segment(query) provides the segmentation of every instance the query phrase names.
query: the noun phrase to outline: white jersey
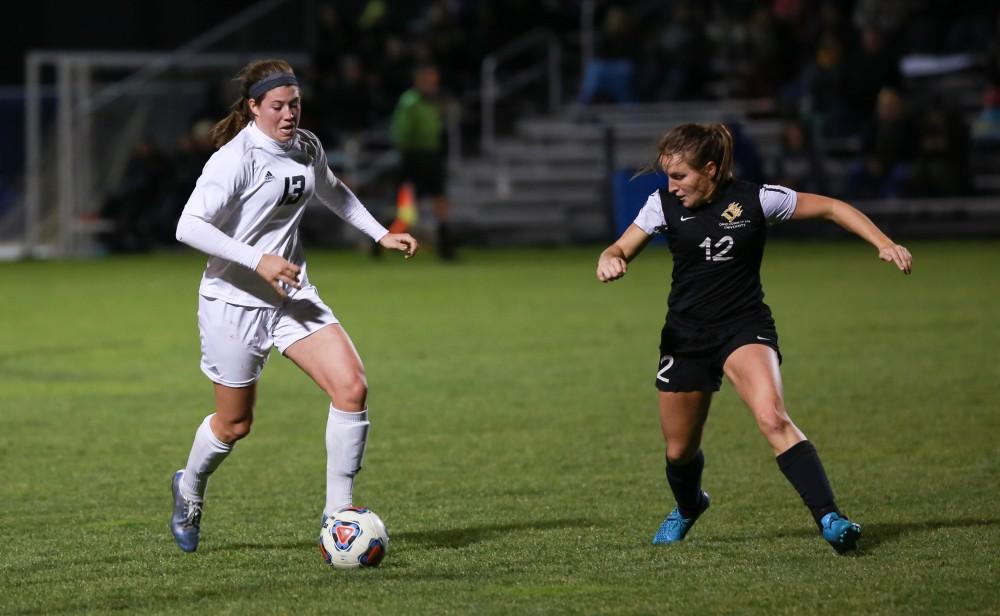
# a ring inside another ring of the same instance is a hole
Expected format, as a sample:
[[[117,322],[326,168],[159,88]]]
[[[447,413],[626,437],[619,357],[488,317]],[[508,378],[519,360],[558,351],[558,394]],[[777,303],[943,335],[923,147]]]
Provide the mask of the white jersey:
[[[178,222],[177,239],[210,255],[199,290],[200,294],[238,305],[263,307],[280,305],[281,300],[273,288],[254,271],[264,253],[278,255],[301,267],[299,282],[304,287],[309,284],[298,228],[306,205],[314,196],[345,220],[377,241],[388,232],[371,215],[344,184],[329,169],[325,152],[315,135],[302,129],[286,144],[267,137],[252,121],[208,160]]]

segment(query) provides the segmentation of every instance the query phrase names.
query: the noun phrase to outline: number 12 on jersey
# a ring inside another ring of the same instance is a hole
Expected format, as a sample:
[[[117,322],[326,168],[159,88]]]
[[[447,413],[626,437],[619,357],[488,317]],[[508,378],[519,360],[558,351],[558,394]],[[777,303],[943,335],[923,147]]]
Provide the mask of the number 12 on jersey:
[[[706,237],[703,242],[698,245],[705,249],[705,261],[728,261],[734,257],[729,256],[725,256],[732,248],[734,244],[733,237],[726,235],[713,244],[711,237]],[[715,254],[711,253],[714,247],[716,250]]]

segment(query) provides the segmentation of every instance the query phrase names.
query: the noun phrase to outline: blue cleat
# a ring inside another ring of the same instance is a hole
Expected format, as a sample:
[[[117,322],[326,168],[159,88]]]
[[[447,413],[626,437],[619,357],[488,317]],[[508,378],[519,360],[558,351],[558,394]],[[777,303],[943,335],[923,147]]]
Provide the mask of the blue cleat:
[[[708,509],[710,502],[709,493],[702,491],[701,496],[702,505],[697,514],[690,518],[686,518],[682,516],[676,506],[662,523],[653,538],[652,542],[654,545],[663,544],[669,544],[682,541],[691,528],[704,511]]]
[[[836,512],[832,512],[825,515],[820,522],[824,539],[840,554],[855,550],[861,534],[861,526]]]
[[[170,525],[173,536],[178,546],[185,552],[194,552],[198,547],[202,509],[202,503],[184,498],[180,493],[179,484],[184,472],[184,468],[176,472],[172,480],[173,513]]]

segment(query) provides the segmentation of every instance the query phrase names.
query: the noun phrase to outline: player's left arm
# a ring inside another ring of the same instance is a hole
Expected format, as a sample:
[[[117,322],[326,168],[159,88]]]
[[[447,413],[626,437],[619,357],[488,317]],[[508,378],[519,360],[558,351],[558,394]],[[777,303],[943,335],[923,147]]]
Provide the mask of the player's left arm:
[[[356,196],[345,184],[333,175],[332,171],[327,170],[324,186],[321,196],[321,201],[343,219],[368,235],[379,244],[387,249],[398,250],[405,253],[406,258],[412,257],[419,248],[419,243],[408,233],[391,233],[378,223]],[[321,185],[320,178],[317,178],[317,186]]]
[[[374,218],[349,187],[336,177],[328,165],[325,153],[317,140],[317,158],[315,162],[315,183],[317,196],[324,205],[344,220],[370,237],[383,247],[404,252],[406,258],[412,257],[419,248],[418,242],[408,233],[391,233]]]
[[[865,214],[843,201],[822,195],[800,192],[791,219],[801,219],[824,218],[832,221],[863,239],[878,249],[878,255],[881,260],[894,263],[904,274],[910,274],[912,269],[912,255],[904,246],[897,244],[880,230]]]

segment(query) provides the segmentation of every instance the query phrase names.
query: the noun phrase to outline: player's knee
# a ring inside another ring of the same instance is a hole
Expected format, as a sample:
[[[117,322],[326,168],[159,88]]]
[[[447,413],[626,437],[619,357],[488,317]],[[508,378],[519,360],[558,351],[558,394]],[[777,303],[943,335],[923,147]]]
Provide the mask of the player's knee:
[[[760,430],[765,436],[775,434],[781,434],[787,431],[792,424],[790,419],[780,401],[773,401],[763,406],[756,414],[757,422]]]
[[[347,410],[354,410],[364,408],[366,401],[368,388],[365,374],[363,370],[357,370],[339,380],[330,387],[328,393],[335,408]]]
[[[675,442],[677,443],[667,442],[666,454],[667,462],[672,465],[685,465],[691,461],[697,454],[699,450],[699,444]]]
[[[221,433],[215,436],[220,440],[227,443],[233,443],[248,436],[251,430],[252,423],[252,419],[248,419],[232,422],[221,422],[218,428]]]

